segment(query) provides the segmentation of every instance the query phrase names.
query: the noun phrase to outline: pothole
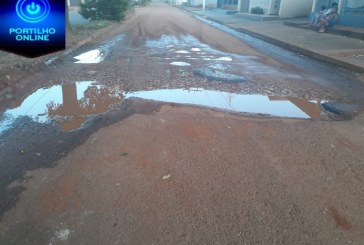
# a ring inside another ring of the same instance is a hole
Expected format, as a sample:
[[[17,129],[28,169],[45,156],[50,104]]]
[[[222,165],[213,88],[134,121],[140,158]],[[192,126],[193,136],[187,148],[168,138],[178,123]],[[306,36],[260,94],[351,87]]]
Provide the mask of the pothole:
[[[308,118],[319,119],[323,110],[321,106],[322,103],[326,103],[328,101],[314,100],[307,100],[293,97],[267,96],[255,94],[241,94],[219,91],[200,89],[202,88],[194,88],[189,90],[183,89],[166,89],[160,90],[144,91],[125,93],[125,98],[137,98],[165,102],[200,106],[235,112],[245,113],[262,114],[281,117],[298,118]]]
[[[122,95],[121,91],[96,84],[94,81],[83,81],[70,84],[58,85],[48,88],[41,88],[30,95],[17,107],[6,111],[0,115],[0,134],[5,131],[11,128],[15,121],[21,117],[29,117],[34,121],[41,123],[48,123],[52,120],[57,121],[62,129],[67,131],[76,129],[82,126],[89,117],[108,111],[111,106],[122,102]]]

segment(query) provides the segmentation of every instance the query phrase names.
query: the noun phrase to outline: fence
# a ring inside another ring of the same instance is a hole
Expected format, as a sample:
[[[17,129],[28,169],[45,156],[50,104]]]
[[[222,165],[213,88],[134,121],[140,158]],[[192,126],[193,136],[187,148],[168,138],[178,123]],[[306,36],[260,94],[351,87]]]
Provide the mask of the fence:
[[[364,0],[344,0],[343,3],[343,13],[347,14],[360,15],[364,15]]]
[[[319,11],[324,9],[326,8],[330,8],[332,3],[334,2],[338,3],[338,0],[334,1],[336,0],[317,0],[316,3],[316,5],[314,9],[315,11]],[[363,1],[364,1],[364,0],[360,0]]]

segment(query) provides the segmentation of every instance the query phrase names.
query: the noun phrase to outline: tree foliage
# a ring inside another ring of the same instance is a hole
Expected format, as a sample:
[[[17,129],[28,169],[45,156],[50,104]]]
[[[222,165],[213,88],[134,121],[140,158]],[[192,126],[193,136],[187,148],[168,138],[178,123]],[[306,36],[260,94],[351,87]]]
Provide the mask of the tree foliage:
[[[94,20],[113,20],[120,21],[124,19],[126,15],[128,8],[129,4],[128,0],[85,0],[85,2],[80,4],[80,13],[84,18]]]

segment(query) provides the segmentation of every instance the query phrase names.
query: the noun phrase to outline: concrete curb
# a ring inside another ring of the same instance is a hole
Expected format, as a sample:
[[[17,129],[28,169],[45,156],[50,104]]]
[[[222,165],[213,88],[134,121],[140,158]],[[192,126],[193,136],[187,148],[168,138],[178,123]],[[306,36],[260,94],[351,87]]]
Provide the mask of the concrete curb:
[[[364,73],[364,67],[343,61],[311,50],[292,44],[285,42],[263,34],[252,31],[248,29],[242,28],[241,27],[237,28],[230,26],[226,23],[212,17],[206,17],[204,18],[226,26],[235,30],[249,35],[281,47],[310,57],[315,59],[335,65],[343,67],[360,73]]]
[[[217,19],[215,19],[211,17],[205,17],[205,19],[218,23],[224,25],[226,25],[226,23]],[[205,16],[200,16],[203,17]]]
[[[192,15],[196,15],[211,21],[227,26],[235,30],[249,35],[260,39],[273,44],[280,47],[299,53],[312,58],[338,66],[343,67],[356,72],[364,73],[364,67],[343,61],[311,50],[292,44],[282,41],[266,35],[249,30],[250,29],[232,27],[227,23],[209,16],[202,15],[194,13],[182,7],[174,6],[177,8],[184,11],[191,13]]]
[[[364,33],[359,33],[351,31],[338,29],[332,28],[328,28],[325,32],[343,36],[344,36],[361,40],[364,40]],[[308,26],[308,23],[298,23],[290,21],[284,21],[283,23],[284,25],[294,27],[303,29],[308,30],[317,30],[317,27],[316,29],[312,27]]]
[[[364,73],[364,68],[360,66],[343,61],[311,50],[303,48],[299,46],[282,41],[265,35],[258,33],[252,31],[244,28],[235,28],[228,26],[231,28],[235,29],[235,30],[263,40],[269,42],[273,44],[292,51],[297,52],[315,59],[346,68],[357,72]]]

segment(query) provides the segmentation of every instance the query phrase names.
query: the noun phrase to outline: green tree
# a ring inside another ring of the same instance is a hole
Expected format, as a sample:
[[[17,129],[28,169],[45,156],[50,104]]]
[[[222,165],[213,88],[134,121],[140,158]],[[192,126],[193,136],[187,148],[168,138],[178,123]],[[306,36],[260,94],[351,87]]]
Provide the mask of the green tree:
[[[124,19],[126,15],[128,8],[128,0],[87,0],[79,6],[81,6],[80,13],[83,17],[87,19],[98,20],[102,19],[105,20],[113,20],[120,21]]]

